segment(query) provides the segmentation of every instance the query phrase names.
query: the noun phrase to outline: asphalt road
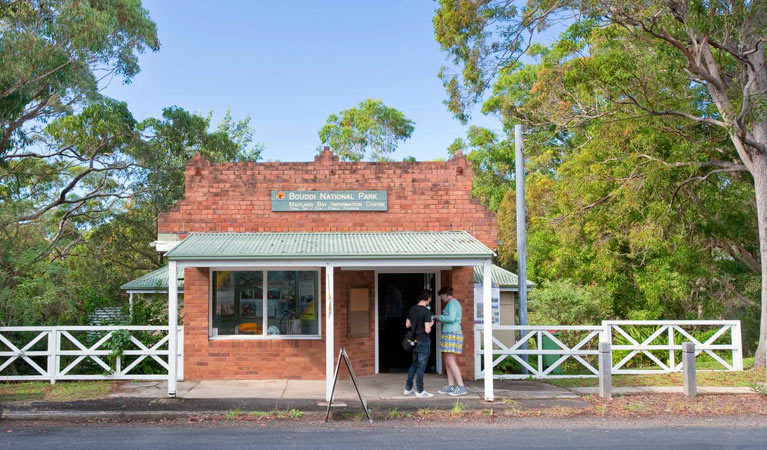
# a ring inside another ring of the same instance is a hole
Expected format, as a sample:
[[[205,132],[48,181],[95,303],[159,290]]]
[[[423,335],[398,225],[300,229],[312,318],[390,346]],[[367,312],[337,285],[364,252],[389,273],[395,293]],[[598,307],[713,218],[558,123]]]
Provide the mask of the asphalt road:
[[[741,428],[733,427],[661,427],[616,429],[594,428],[567,428],[545,429],[511,428],[403,427],[283,428],[279,427],[249,428],[220,427],[210,428],[179,427],[121,426],[15,427],[5,422],[1,430],[0,449],[68,450],[107,449],[175,449],[191,450],[271,448],[358,449],[390,448],[395,449],[537,449],[550,448],[573,449],[705,449],[762,449],[767,447],[767,428],[759,427]]]

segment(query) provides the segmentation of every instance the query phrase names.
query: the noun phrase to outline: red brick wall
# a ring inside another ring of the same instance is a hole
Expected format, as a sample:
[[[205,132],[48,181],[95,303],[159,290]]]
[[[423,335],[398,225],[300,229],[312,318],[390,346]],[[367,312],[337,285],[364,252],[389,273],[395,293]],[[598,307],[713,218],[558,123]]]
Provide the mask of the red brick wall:
[[[419,231],[465,230],[491,248],[496,248],[497,228],[495,216],[486,210],[477,199],[472,198],[472,173],[470,163],[462,156],[443,162],[402,163],[338,162],[327,156],[308,163],[235,163],[213,164],[198,156],[187,162],[185,198],[174,207],[158,216],[158,233],[223,232]],[[386,190],[388,194],[388,211],[345,212],[271,212],[271,190]]]
[[[339,349],[343,346],[349,355],[356,376],[362,376],[375,375],[375,343],[374,278],[374,271],[349,271],[336,269],[334,282],[335,286],[334,298],[335,302],[335,326],[334,341],[336,349],[333,355],[337,356]],[[370,295],[369,300],[370,313],[369,318],[369,331],[367,337],[350,338],[348,332],[348,296],[350,287],[368,287]],[[345,368],[340,373],[346,374]]]
[[[310,163],[238,163],[212,164],[198,156],[188,162],[186,168],[186,196],[174,208],[158,216],[158,232],[185,235],[191,232],[390,231],[433,231],[466,230],[490,248],[495,248],[497,239],[496,218],[471,196],[472,176],[470,163],[462,156],[443,162],[397,163],[339,162],[326,152]],[[325,340],[210,340],[208,336],[209,292],[209,273],[207,269],[186,269],[184,298],[185,352],[184,371],[186,379],[262,379],[275,378],[317,379],[325,376]],[[374,334],[374,271],[344,271],[335,269],[335,356],[342,345],[349,352],[356,373],[361,376],[374,374],[375,361]],[[388,211],[362,212],[271,212],[271,190],[386,190],[388,194]],[[464,351],[459,363],[466,378],[473,378],[473,268],[457,268],[442,272],[442,286],[453,285],[455,296],[464,302]],[[371,334],[365,338],[348,339],[346,310],[349,285],[371,287]],[[324,273],[321,273],[323,308],[324,315]]]

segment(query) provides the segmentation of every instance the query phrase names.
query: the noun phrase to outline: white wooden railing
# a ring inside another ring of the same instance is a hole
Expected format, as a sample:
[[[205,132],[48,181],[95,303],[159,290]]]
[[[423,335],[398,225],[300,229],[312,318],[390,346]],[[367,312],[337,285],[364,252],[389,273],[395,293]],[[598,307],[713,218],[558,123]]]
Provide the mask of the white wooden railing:
[[[111,379],[132,380],[167,380],[168,360],[168,326],[31,326],[29,327],[0,327],[0,381],[17,380],[48,380],[52,383],[59,380]],[[109,364],[104,360],[113,352],[106,346],[116,330],[125,330],[131,332],[130,345],[123,351],[122,356],[116,356],[113,364]],[[165,372],[158,374],[135,373],[146,358],[155,361]],[[178,380],[183,379],[183,327],[178,327]],[[84,362],[89,360],[96,364],[98,373],[78,373],[77,369],[85,366]],[[148,332],[153,338],[153,343],[144,343],[135,336],[140,332]],[[14,362],[30,374],[11,374],[9,369]],[[86,337],[97,342],[89,345],[81,341]]]
[[[516,361],[519,365],[527,370],[528,374],[494,374],[494,379],[520,379],[532,377],[537,378],[558,378],[592,376],[598,376],[598,369],[586,360],[583,356],[592,355],[597,356],[599,338],[604,329],[599,326],[503,326],[493,325],[493,368],[509,357]],[[476,325],[475,330],[475,379],[484,379],[484,371],[481,366],[483,351],[482,345],[484,337],[482,325]],[[560,375],[552,373],[569,358],[573,358],[589,374],[581,375]],[[565,345],[562,334],[573,334],[577,342],[571,346]],[[544,355],[554,355],[560,357],[548,367],[544,366]],[[516,337],[512,343],[510,338],[504,343],[498,334],[510,334],[515,335],[518,331],[520,336]],[[543,349],[544,336],[556,345],[558,349]],[[531,356],[537,359],[537,365],[531,365],[529,361]],[[529,345],[531,338],[536,345]],[[560,333],[558,338],[552,333]],[[528,344],[528,348],[523,348],[524,344]]]
[[[509,357],[528,373],[494,374],[494,379],[597,377],[598,369],[595,356],[592,364],[586,357],[598,355],[598,341],[610,342],[613,354],[612,374],[645,374],[678,372],[682,370],[681,354],[683,341],[695,343],[696,356],[708,355],[721,371],[743,371],[741,321],[724,321],[704,320],[680,321],[604,321],[598,326],[561,326],[557,325],[537,326],[493,326],[493,368]],[[483,343],[483,325],[476,325],[474,330],[475,378],[484,378],[485,372],[482,367]],[[568,374],[554,373],[569,359],[576,361],[577,365],[568,368]],[[695,339],[693,328],[699,331],[706,329],[711,333],[707,339]],[[546,365],[543,358],[548,355],[558,356],[557,360]],[[544,349],[544,339],[548,339],[556,349]],[[632,336],[630,331],[648,337],[640,340]],[[722,352],[730,355],[730,362],[721,356]],[[564,342],[573,342],[569,346]],[[641,328],[650,329],[644,332]]]
[[[743,370],[741,327],[740,321],[720,321],[700,320],[678,321],[624,321],[603,321],[604,331],[603,341],[611,343],[613,353],[629,351],[626,356],[613,363],[612,374],[643,374],[680,372],[682,368],[681,357],[676,359],[676,353],[681,354],[683,341],[695,343],[695,356],[706,354],[722,367],[714,370],[735,371]],[[627,331],[627,327],[644,328],[658,328],[640,342]],[[702,342],[694,337],[692,328],[708,328],[713,334]],[[643,356],[650,365],[644,364],[640,367],[624,368],[632,361]],[[726,361],[716,351],[731,353],[731,362]],[[725,338],[730,343],[724,344],[715,344]],[[662,356],[657,355],[662,352]]]

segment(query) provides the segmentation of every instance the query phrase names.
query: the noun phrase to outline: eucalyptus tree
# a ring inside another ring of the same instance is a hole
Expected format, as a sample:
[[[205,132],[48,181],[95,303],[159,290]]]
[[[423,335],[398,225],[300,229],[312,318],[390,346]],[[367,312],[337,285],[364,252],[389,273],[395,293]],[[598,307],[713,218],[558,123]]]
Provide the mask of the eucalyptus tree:
[[[700,146],[685,154],[644,154],[635,161],[652,161],[661,166],[688,170],[690,175],[671,188],[671,201],[679,201],[678,194],[710,181],[725,187],[731,178],[753,183],[759,248],[756,259],[744,248],[719,246],[725,257],[758,267],[761,276],[760,329],[755,365],[764,367],[767,336],[767,226],[767,70],[765,48],[767,29],[767,2],[676,0],[531,0],[524,4],[505,1],[462,1],[442,0],[434,18],[435,33],[444,50],[453,56],[458,72],[443,68],[441,75],[449,94],[448,107],[464,120],[469,106],[481,100],[491,87],[514,95],[500,95],[491,107],[507,121],[526,121],[529,126],[546,127],[561,135],[551,138],[554,143],[569,138],[569,131],[597,120],[625,121],[643,117],[662,118],[658,130],[673,134],[692,123],[712,136],[711,143],[696,141]],[[531,71],[521,55],[542,56],[534,35],[560,20],[571,24],[557,42],[558,57],[549,57],[540,73]],[[521,81],[510,74],[524,74],[537,80],[527,91],[498,85]],[[598,204],[612,197],[597,197]]]
[[[24,0],[0,3],[0,186],[0,228],[6,229],[57,216],[52,228],[44,233],[50,242],[58,241],[69,219],[100,213],[127,195],[133,145],[137,138],[136,122],[122,103],[101,98],[99,84],[114,77],[128,83],[138,72],[138,54],[148,49],[159,50],[155,25],[138,1],[118,0],[107,2],[89,2],[65,0],[44,1]]]
[[[399,143],[409,138],[414,130],[414,122],[397,109],[384,105],[381,100],[373,99],[365,99],[357,106],[342,111],[338,114],[331,114],[327,119],[326,124],[317,132],[323,144],[330,145],[333,149],[343,160],[359,161],[367,156],[374,160],[386,160],[391,153],[395,151]]]

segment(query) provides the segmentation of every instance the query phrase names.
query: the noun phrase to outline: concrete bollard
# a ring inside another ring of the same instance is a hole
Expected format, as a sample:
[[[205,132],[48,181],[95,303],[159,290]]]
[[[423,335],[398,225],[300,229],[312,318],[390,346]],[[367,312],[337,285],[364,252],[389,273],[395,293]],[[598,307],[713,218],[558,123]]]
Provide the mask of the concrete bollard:
[[[599,395],[603,398],[611,398],[612,394],[611,377],[612,362],[611,345],[609,342],[599,342]]]
[[[682,369],[683,373],[683,388],[685,396],[694,397],[697,395],[696,373],[695,358],[695,347],[694,343],[686,342],[682,344],[682,359],[683,365]]]

